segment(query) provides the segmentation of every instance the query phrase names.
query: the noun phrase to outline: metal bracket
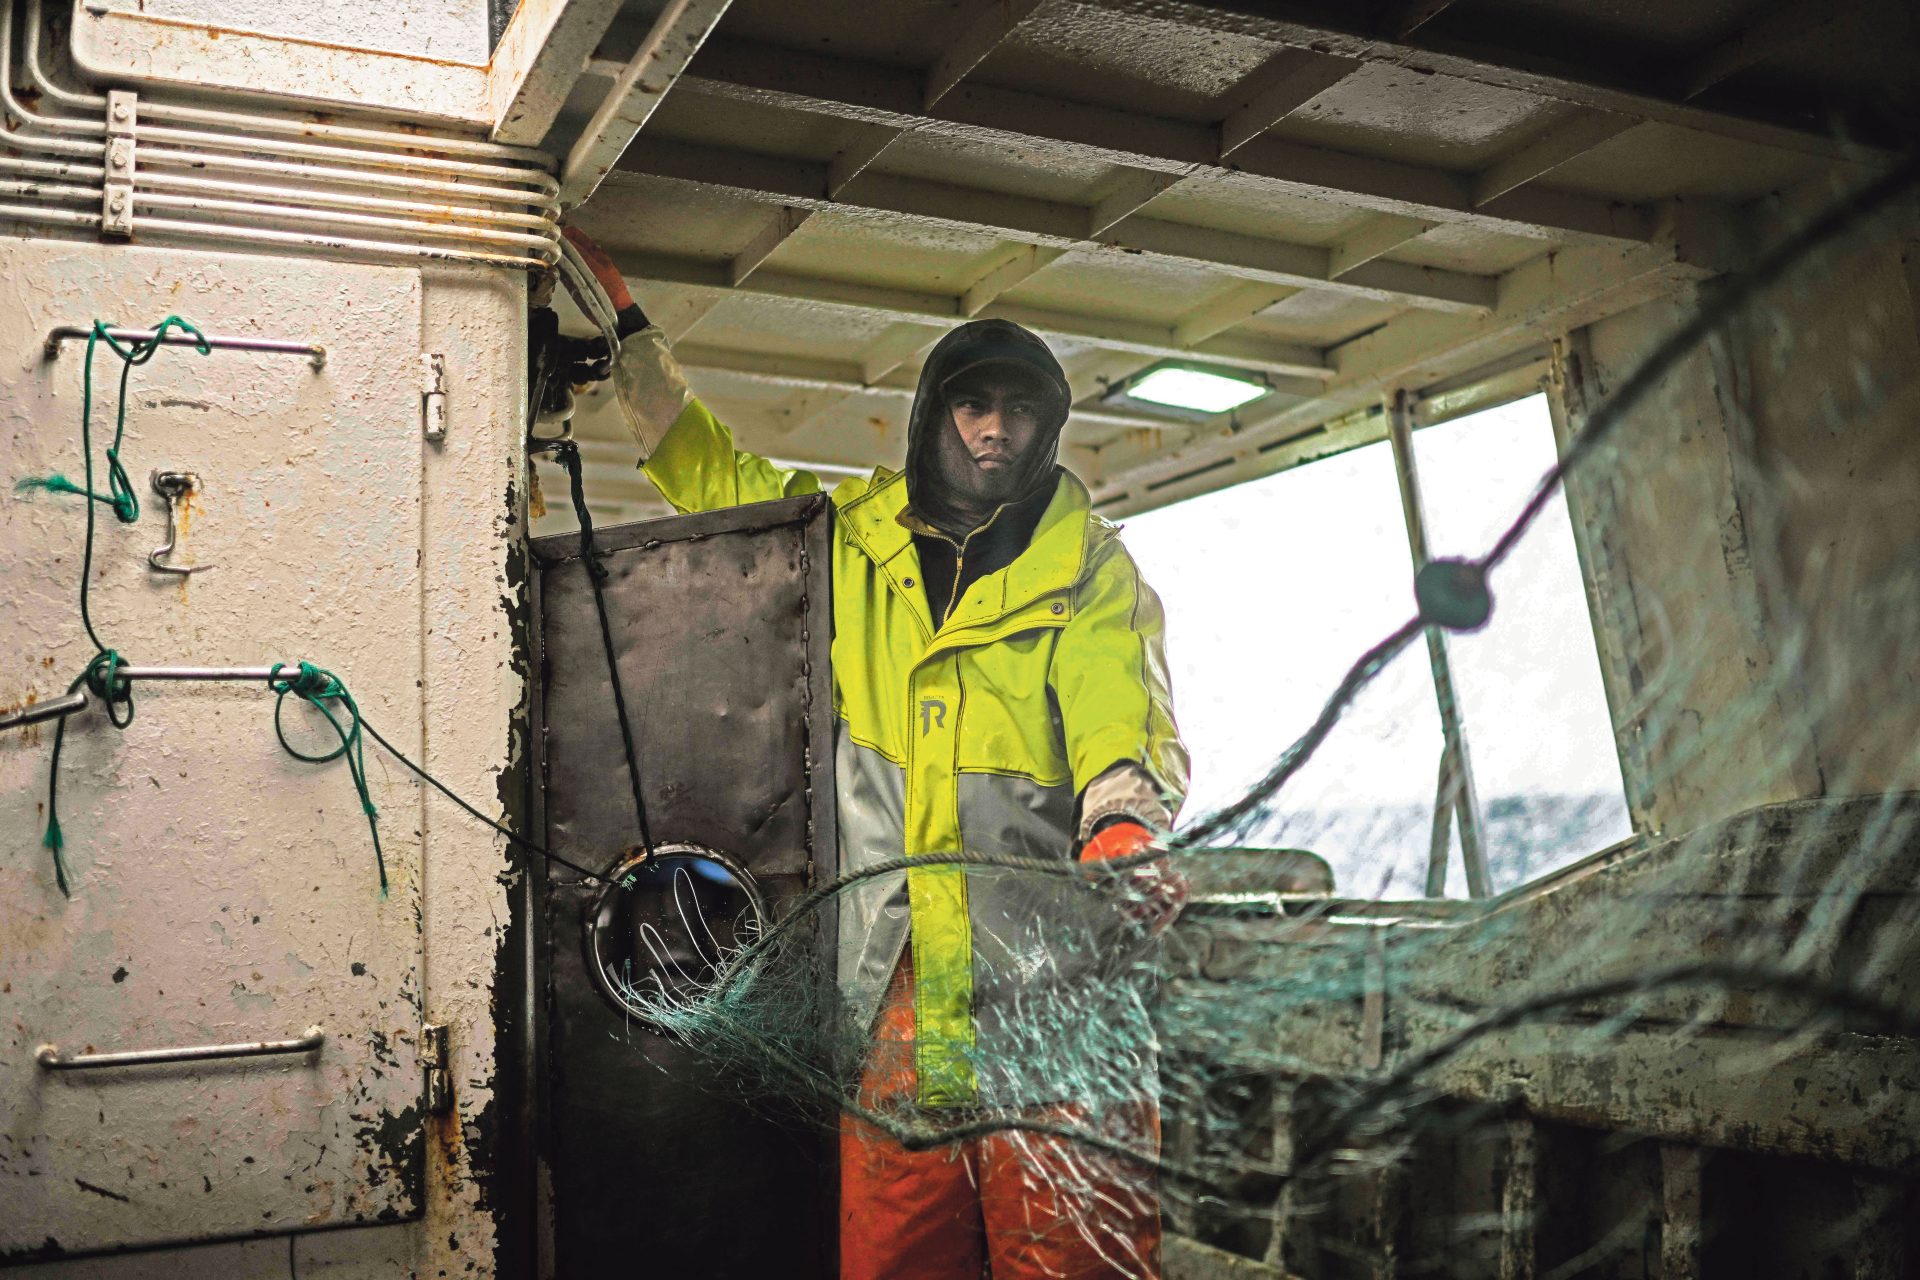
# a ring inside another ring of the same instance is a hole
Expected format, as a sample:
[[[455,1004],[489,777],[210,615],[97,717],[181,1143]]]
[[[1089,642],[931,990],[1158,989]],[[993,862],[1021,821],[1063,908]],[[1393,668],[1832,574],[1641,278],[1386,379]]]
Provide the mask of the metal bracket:
[[[420,359],[422,380],[421,387],[422,394],[423,432],[425,440],[436,442],[444,440],[447,428],[446,378],[445,356],[441,353],[422,353]]]
[[[168,540],[149,554],[148,561],[150,568],[161,573],[185,576],[214,567],[208,564],[186,566],[167,563],[167,557],[174,551],[178,536],[177,513],[180,506],[200,483],[195,473],[154,470],[150,478],[154,491],[167,500],[168,518]]]
[[[133,233],[135,152],[138,103],[137,94],[131,91],[113,90],[107,94],[105,172],[102,202],[102,233],[109,236],[130,237]]]
[[[447,1024],[425,1024],[422,1028],[422,1056],[425,1067],[425,1108],[429,1114],[445,1114],[453,1108],[453,1094],[451,1078],[451,1060],[449,1028]]]

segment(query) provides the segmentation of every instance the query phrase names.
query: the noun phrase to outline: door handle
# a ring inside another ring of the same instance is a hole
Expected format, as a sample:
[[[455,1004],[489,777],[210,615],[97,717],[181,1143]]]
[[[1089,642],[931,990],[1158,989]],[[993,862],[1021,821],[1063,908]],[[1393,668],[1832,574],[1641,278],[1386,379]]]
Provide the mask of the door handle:
[[[104,1067],[148,1065],[208,1060],[294,1054],[318,1050],[325,1042],[324,1030],[318,1025],[309,1027],[301,1037],[289,1039],[114,1052],[69,1054],[53,1044],[43,1044],[37,1051],[36,1060],[44,1070],[71,1070]]]

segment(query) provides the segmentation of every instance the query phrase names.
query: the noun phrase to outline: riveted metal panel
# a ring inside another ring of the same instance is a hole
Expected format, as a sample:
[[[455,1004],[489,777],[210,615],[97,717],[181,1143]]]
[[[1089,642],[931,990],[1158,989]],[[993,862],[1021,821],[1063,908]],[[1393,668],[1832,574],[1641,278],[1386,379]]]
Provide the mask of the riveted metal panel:
[[[597,537],[608,571],[607,602],[654,841],[695,843],[732,857],[752,876],[776,918],[797,894],[837,873],[833,809],[828,502],[813,496],[603,529]],[[542,1155],[550,1179],[554,1273],[577,1276],[600,1264],[676,1276],[831,1276],[834,1271],[832,1136],[817,1118],[795,1117],[686,1045],[640,1027],[599,990],[582,950],[583,917],[600,890],[594,882],[556,863],[549,865],[538,957],[546,1006]],[[536,539],[542,800],[541,830],[551,851],[595,871],[609,870],[639,840],[593,595],[575,535]],[[832,938],[821,937],[816,955],[831,957]]]
[[[424,1208],[425,1151],[419,1103],[421,800],[410,780],[368,751],[391,891],[381,896],[366,819],[343,764],[301,764],[275,743],[272,696],[258,684],[144,683],[131,726],[116,733],[96,706],[68,722],[58,797],[74,895],[63,898],[41,845],[52,725],[0,734],[0,1254],[13,1260],[411,1218]],[[9,493],[0,511],[0,706],[62,691],[93,654],[76,609],[84,505],[74,495],[10,492],[23,477],[83,474],[79,437],[84,342],[44,354],[48,330],[95,319],[141,327],[178,312],[211,333],[313,341],[328,349],[324,369],[297,355],[169,347],[132,374],[124,459],[143,512],[130,526],[99,509],[91,613],[103,639],[138,665],[256,665],[307,658],[339,674],[371,722],[403,748],[421,744],[421,466],[416,369],[421,327],[421,278],[416,270],[305,261],[295,274],[271,258],[0,239],[9,303],[0,310],[0,464]],[[318,1049],[289,1055],[61,1071],[39,1065],[37,1050],[117,1052],[294,1039],[316,1024],[326,1037]],[[147,555],[167,539],[167,504],[148,484],[153,469],[196,473],[171,559],[214,568],[186,579],[153,571]],[[98,454],[111,440],[119,362],[100,352],[95,369],[96,486],[106,485]],[[286,713],[288,735],[306,750],[325,749],[331,730],[295,704]]]

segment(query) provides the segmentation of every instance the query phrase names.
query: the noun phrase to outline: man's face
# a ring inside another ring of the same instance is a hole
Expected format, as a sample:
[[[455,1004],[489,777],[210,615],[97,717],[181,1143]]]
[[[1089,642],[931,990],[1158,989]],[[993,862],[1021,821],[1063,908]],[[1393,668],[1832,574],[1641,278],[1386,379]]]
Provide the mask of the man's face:
[[[1033,380],[991,365],[962,373],[949,381],[942,390],[954,429],[941,433],[937,458],[942,475],[958,497],[969,498],[981,516],[1016,496],[1015,488],[1025,474],[1022,464],[1039,439],[1046,405],[1044,392]]]

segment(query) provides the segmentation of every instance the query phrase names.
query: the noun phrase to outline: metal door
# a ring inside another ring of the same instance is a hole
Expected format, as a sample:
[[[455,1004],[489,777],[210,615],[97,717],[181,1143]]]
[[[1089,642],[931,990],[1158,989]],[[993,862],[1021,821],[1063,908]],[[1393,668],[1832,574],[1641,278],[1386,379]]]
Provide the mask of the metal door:
[[[366,817],[343,765],[299,763],[275,742],[273,695],[257,684],[143,683],[124,733],[94,707],[68,722],[58,799],[74,893],[63,899],[42,845],[52,724],[0,733],[0,1257],[16,1259],[406,1218],[421,1212],[425,1150],[419,1109],[421,795],[396,765],[367,753],[390,889],[380,894]],[[45,347],[55,327],[103,321],[144,328],[175,312],[210,332],[324,345],[323,367],[301,354],[167,348],[131,374],[124,462],[143,509],[135,525],[100,510],[90,611],[105,643],[139,665],[258,665],[305,658],[340,675],[371,722],[403,748],[421,742],[419,275],[417,270],[120,246],[0,238],[8,298],[0,313],[0,584],[0,707],[61,692],[93,655],[76,610],[85,500],[70,494],[13,492],[17,481],[59,473],[79,482],[84,341]],[[306,1052],[74,1070],[41,1064],[78,1055],[302,1039],[315,1026],[323,1039]],[[154,469],[195,473],[173,560],[213,566],[188,578],[155,571],[147,557],[167,539],[168,501],[149,484]],[[110,444],[120,363],[102,352],[95,363],[94,455]],[[326,746],[326,727],[296,706],[287,711],[288,736],[307,750]]]
[[[690,844],[717,852],[743,871],[773,917],[812,883],[835,875],[828,578],[829,505],[815,496],[600,530],[610,623],[655,845]],[[602,889],[593,880],[552,862],[537,948],[545,1006],[542,1155],[551,1184],[552,1273],[721,1278],[834,1275],[834,1147],[830,1124],[802,1117],[688,1046],[637,1024],[598,983],[582,928]],[[576,535],[536,540],[541,732],[544,836],[551,851],[597,873],[613,869],[639,837],[598,617]]]

